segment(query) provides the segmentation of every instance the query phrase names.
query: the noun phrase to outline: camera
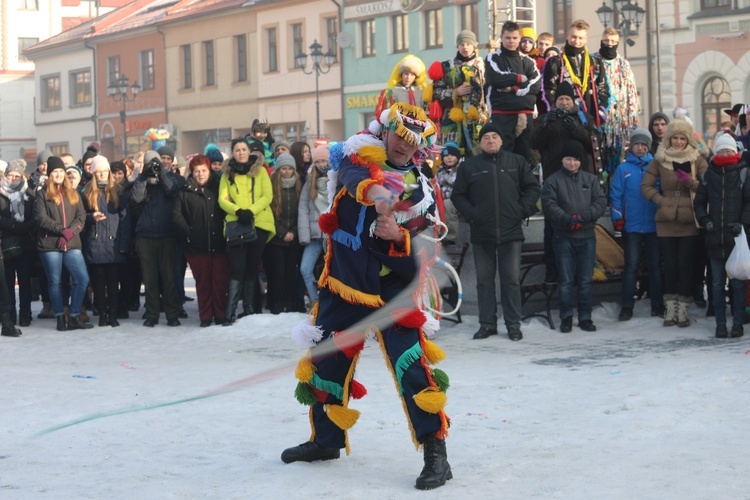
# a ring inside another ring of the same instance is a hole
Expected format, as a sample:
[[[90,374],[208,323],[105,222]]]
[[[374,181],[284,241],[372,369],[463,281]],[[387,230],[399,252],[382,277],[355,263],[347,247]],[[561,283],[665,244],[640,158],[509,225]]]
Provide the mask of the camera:
[[[159,158],[152,158],[148,163],[143,166],[143,171],[147,176],[154,177],[158,177],[159,173],[162,168],[162,164]]]
[[[558,119],[562,119],[568,116],[568,112],[564,109],[560,108],[556,108],[555,110],[555,114]]]

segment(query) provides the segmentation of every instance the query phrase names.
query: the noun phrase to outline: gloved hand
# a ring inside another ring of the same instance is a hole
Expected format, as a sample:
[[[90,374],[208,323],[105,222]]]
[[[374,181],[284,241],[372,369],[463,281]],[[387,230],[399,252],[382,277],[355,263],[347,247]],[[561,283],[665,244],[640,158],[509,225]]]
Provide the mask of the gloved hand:
[[[624,219],[620,219],[613,222],[614,234],[614,238],[618,238],[622,237],[622,232],[624,228],[624,223],[625,223]]]
[[[575,130],[576,125],[575,120],[572,116],[568,115],[563,120],[563,126],[566,130],[571,131]]]
[[[75,236],[74,232],[70,229],[67,228],[62,231],[62,238],[64,238],[66,242],[66,243],[71,241],[74,237]]]
[[[729,224],[729,228],[730,228],[733,235],[735,236],[739,236],[741,232],[743,226],[739,223],[731,223],[733,224]]]
[[[705,223],[704,228],[708,233],[714,232],[715,228],[715,227],[712,221],[709,220],[709,221]]]
[[[583,226],[584,221],[583,216],[579,213],[574,213],[569,216],[568,223],[571,231],[575,231],[580,230]]]
[[[555,112],[548,112],[545,116],[543,122],[544,123],[551,123],[557,120],[557,116]]]
[[[692,178],[690,174],[682,170],[675,169],[674,171],[676,176],[679,183],[684,185],[689,184],[692,180]]]
[[[235,214],[239,223],[242,224],[249,224],[253,222],[254,216],[251,210],[247,209],[238,209]]]
[[[152,158],[148,163],[143,166],[143,172],[146,176],[151,177],[158,177],[159,174],[162,168],[162,164],[159,158]]]
[[[57,249],[62,250],[64,250],[66,245],[67,245],[67,242],[64,237],[60,237],[57,241],[56,245]]]

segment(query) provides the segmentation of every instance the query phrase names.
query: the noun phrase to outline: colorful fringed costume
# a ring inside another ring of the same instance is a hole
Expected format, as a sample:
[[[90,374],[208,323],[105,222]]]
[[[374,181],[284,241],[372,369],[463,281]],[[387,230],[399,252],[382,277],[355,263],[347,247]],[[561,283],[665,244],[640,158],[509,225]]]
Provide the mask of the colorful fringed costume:
[[[360,412],[349,408],[350,398],[358,399],[365,395],[366,389],[354,379],[355,368],[365,341],[365,331],[351,332],[347,329],[399,294],[415,279],[424,280],[425,273],[420,270],[412,239],[434,222],[435,204],[429,181],[419,172],[419,164],[434,145],[434,126],[420,108],[399,103],[384,111],[366,130],[331,148],[329,182],[330,210],[320,216],[319,225],[328,238],[325,266],[319,281],[319,305],[312,313],[311,321],[298,325],[292,334],[296,341],[311,348],[299,363],[296,374],[299,381],[295,394],[300,403],[311,406],[310,416],[313,432],[311,439],[327,448],[349,448],[346,431],[356,422]],[[409,421],[414,443],[418,446],[431,434],[442,440],[447,434],[449,421],[443,410],[448,380],[444,373],[431,367],[446,355],[426,335],[437,329],[437,322],[427,313],[420,310],[421,301],[415,292],[412,307],[391,313],[393,324],[375,334],[388,363]],[[376,237],[373,232],[378,215],[366,192],[375,185],[388,187],[401,201],[395,219],[405,237],[402,245]],[[387,165],[383,135],[387,129],[420,149],[404,168]],[[316,346],[332,336],[337,349],[333,354],[316,355]],[[416,134],[414,125],[425,131]]]
[[[384,90],[380,93],[375,110],[375,117],[379,116],[397,102],[402,102],[422,108],[424,105],[424,99],[423,94],[426,86],[425,67],[423,62],[417,57],[410,54],[400,60],[394,68]],[[411,85],[407,86],[402,82],[402,74],[407,71],[415,74],[415,80]]]

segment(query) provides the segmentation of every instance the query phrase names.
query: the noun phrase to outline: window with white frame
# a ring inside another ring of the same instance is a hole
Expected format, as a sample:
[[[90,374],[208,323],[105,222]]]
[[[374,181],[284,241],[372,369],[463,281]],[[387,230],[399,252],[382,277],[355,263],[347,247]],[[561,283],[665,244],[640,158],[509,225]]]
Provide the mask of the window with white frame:
[[[236,82],[248,82],[248,65],[247,42],[247,38],[245,34],[235,36],[236,58]]]
[[[273,27],[274,28],[267,28],[266,31],[267,53],[267,72],[278,72],[278,51],[277,28]]]
[[[325,19],[326,32],[327,48],[329,50],[333,53],[337,55],[338,60],[338,48],[337,37],[339,32],[338,25],[338,17],[330,17]]]
[[[118,84],[118,81],[121,75],[120,56],[118,55],[116,56],[112,56],[107,58],[107,86],[109,87]]]
[[[375,19],[369,19],[360,22],[362,57],[374,57],[376,53],[375,26]]]
[[[153,90],[155,87],[155,58],[153,49],[140,51],[140,70],[141,90]]]
[[[440,48],[443,44],[443,36],[442,31],[443,27],[442,14],[442,9],[433,9],[425,12],[425,26],[426,30],[425,48],[429,49]]]
[[[291,44],[293,53],[291,54],[294,68],[299,68],[301,67],[297,61],[297,56],[304,53],[304,42],[303,27],[302,23],[295,23],[290,25],[291,31],[291,38],[292,36]]]
[[[204,73],[204,84],[208,87],[215,86],[215,65],[214,44],[213,40],[203,41]]]
[[[91,69],[84,69],[70,72],[69,84],[70,88],[70,106],[83,106],[92,104],[91,84]]]
[[[54,75],[49,75],[41,78],[42,110],[53,110],[61,108],[60,79],[59,73]]]
[[[193,89],[192,63],[192,52],[190,44],[186,44],[181,46],[182,72],[182,89]]]
[[[392,34],[392,45],[394,53],[407,52],[409,48],[408,45],[408,18],[407,14],[400,14],[398,15],[392,16],[391,20]]]

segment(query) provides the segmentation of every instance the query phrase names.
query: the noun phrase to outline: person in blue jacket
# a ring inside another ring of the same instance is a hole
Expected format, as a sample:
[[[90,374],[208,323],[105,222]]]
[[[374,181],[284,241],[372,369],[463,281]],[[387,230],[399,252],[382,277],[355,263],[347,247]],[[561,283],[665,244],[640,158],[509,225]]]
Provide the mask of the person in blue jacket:
[[[622,290],[621,309],[618,319],[623,322],[632,319],[638,270],[642,257],[648,273],[649,293],[651,304],[651,316],[663,316],[664,312],[662,279],[661,274],[659,245],[656,233],[655,215],[657,207],[655,203],[644,198],[640,188],[644,173],[653,157],[650,151],[653,137],[646,128],[635,128],[631,135],[629,150],[625,161],[617,167],[610,186],[610,211],[615,235],[622,234],[624,238],[625,263],[622,278]]]

